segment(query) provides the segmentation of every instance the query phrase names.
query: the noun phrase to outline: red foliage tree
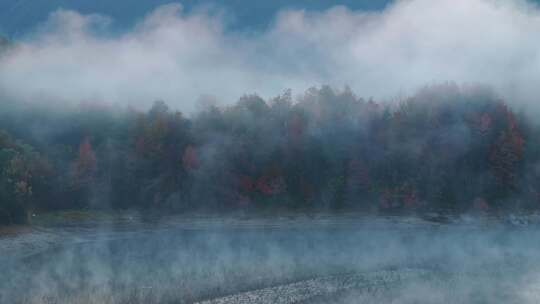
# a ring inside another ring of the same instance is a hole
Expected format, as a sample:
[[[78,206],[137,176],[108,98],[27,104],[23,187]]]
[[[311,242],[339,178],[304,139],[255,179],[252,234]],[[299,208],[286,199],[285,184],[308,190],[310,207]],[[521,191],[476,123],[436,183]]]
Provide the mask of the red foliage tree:
[[[489,210],[489,206],[485,199],[481,198],[482,197],[477,197],[473,202],[473,206],[476,210],[483,211],[487,211]]]
[[[85,183],[92,180],[97,168],[96,164],[97,162],[96,156],[89,139],[85,138],[81,143],[79,147],[79,152],[78,157],[75,163],[76,176],[78,183]]]
[[[285,181],[282,176],[274,176],[264,175],[257,180],[256,188],[262,193],[266,195],[274,195],[279,194],[285,191],[286,186]]]
[[[300,140],[304,133],[305,123],[301,116],[295,112],[289,120],[287,126],[287,130],[289,139],[294,143],[296,143]]]
[[[191,145],[188,145],[185,149],[183,154],[182,157],[182,161],[183,165],[186,170],[194,170],[198,168],[200,164],[199,163],[199,159],[196,148]]]
[[[359,190],[366,191],[370,189],[371,185],[371,178],[369,173],[369,169],[366,164],[362,161],[358,159],[353,159],[348,163],[348,167],[350,178],[349,178],[352,182],[354,188],[359,188]]]
[[[522,137],[516,132],[503,131],[493,146],[490,155],[491,168],[498,182],[504,185],[513,186],[515,182],[515,177],[516,173],[515,171],[517,164],[522,158],[524,141]]]
[[[492,119],[490,114],[486,113],[485,113],[481,115],[479,121],[479,130],[482,135],[484,135],[490,130],[492,123]]]
[[[383,209],[390,209],[388,208],[392,207],[393,195],[390,189],[387,188],[383,190],[379,197],[379,206]]]
[[[245,175],[241,175],[238,179],[239,181],[239,185],[241,190],[245,192],[252,192],[255,188],[255,184],[253,180],[250,176]]]
[[[507,121],[507,126],[500,134],[491,149],[489,157],[492,171],[499,184],[511,188],[515,186],[516,169],[519,163],[523,158],[525,141],[522,135],[518,129],[514,115],[506,108],[504,108]]]

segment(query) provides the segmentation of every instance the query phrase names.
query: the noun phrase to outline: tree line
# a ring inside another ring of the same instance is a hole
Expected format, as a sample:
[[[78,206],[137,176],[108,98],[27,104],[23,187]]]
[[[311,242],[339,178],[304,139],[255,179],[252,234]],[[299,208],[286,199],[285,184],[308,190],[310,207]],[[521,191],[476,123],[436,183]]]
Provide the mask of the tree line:
[[[234,105],[208,107],[189,117],[178,111],[171,110],[165,102],[157,101],[147,112],[89,103],[66,109],[52,106],[5,101],[0,116],[0,223],[22,223],[32,212],[67,209],[136,209],[166,212],[222,212],[272,210],[298,211],[313,210],[333,211],[348,210],[379,213],[432,212],[467,212],[471,210],[502,212],[510,210],[531,211],[540,208],[540,136],[540,128],[524,115],[515,113],[507,104],[488,90],[480,88],[461,88],[453,84],[425,87],[412,96],[394,103],[384,103],[358,97],[350,89],[336,90],[326,86],[311,89],[294,99],[290,91],[267,101],[254,94],[243,96]]]

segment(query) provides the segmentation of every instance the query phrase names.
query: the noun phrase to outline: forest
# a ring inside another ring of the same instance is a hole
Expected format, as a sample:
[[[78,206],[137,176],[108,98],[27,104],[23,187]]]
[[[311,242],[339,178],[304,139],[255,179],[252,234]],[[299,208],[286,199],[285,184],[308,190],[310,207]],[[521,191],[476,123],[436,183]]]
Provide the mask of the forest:
[[[463,213],[467,212],[498,213],[511,211],[532,212],[540,208],[540,128],[523,113],[516,113],[509,104],[488,89],[480,87],[464,87],[449,83],[425,87],[409,97],[393,102],[382,102],[359,97],[348,88],[338,90],[327,86],[310,89],[294,98],[290,90],[267,101],[256,95],[245,95],[232,105],[207,107],[188,116],[170,107],[163,101],[156,101],[148,111],[91,102],[61,107],[44,104],[2,100],[0,115],[0,224],[25,223],[32,213],[71,209],[100,210],[138,210],[172,213],[200,212],[319,211],[328,212],[353,211],[382,214],[434,212]]]

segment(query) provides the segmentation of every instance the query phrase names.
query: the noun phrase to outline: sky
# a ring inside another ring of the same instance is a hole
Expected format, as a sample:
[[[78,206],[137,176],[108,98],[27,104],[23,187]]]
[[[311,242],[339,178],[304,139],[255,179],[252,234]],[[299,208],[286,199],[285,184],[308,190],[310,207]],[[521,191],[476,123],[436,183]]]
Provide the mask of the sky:
[[[114,1],[72,1],[0,1],[1,25],[16,45],[0,57],[0,94],[3,99],[48,103],[67,103],[96,102],[145,107],[160,98],[181,111],[192,112],[202,101],[210,99],[218,104],[230,104],[245,94],[257,93],[268,99],[290,89],[298,95],[313,86],[328,85],[338,88],[348,86],[361,97],[390,100],[409,95],[422,86],[444,82],[455,82],[461,85],[486,85],[511,103],[539,108],[536,99],[540,77],[540,9],[533,2],[522,0],[400,0],[390,2],[358,1],[279,1],[269,2],[232,0],[225,5],[208,2]]]
[[[84,14],[97,13],[109,16],[113,19],[115,28],[119,30],[129,28],[150,11],[161,5],[168,4],[175,0],[123,0],[117,1],[99,0],[0,0],[0,33],[10,37],[18,37],[32,30],[47,19],[50,13],[60,8],[77,11]],[[379,10],[385,7],[389,0],[283,0],[270,0],[256,1],[234,0],[219,1],[205,0],[185,0],[181,2],[186,12],[191,12],[205,6],[227,12],[228,26],[232,29],[238,29],[250,31],[263,29],[268,27],[276,13],[280,10],[295,8],[313,10],[322,10],[330,8],[336,5],[345,5],[351,9],[374,10]]]

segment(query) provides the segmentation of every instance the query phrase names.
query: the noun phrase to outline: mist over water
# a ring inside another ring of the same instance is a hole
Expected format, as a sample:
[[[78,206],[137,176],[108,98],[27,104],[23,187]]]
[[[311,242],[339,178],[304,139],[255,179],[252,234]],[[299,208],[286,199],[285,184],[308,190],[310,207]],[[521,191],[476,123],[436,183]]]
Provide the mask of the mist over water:
[[[0,301],[7,303],[189,303],[208,300],[212,303],[295,303],[304,301],[320,303],[376,303],[381,301],[395,303],[536,303],[540,296],[538,270],[540,244],[529,241],[537,238],[540,232],[536,226],[518,227],[486,222],[479,219],[457,224],[441,224],[414,219],[384,218],[349,218],[331,217],[324,219],[297,218],[286,220],[177,220],[148,227],[144,224],[129,224],[104,231],[99,229],[81,230],[63,243],[14,263],[2,264],[2,273],[11,279],[0,281]],[[273,293],[271,302],[264,296]],[[244,293],[251,292],[251,299]]]

